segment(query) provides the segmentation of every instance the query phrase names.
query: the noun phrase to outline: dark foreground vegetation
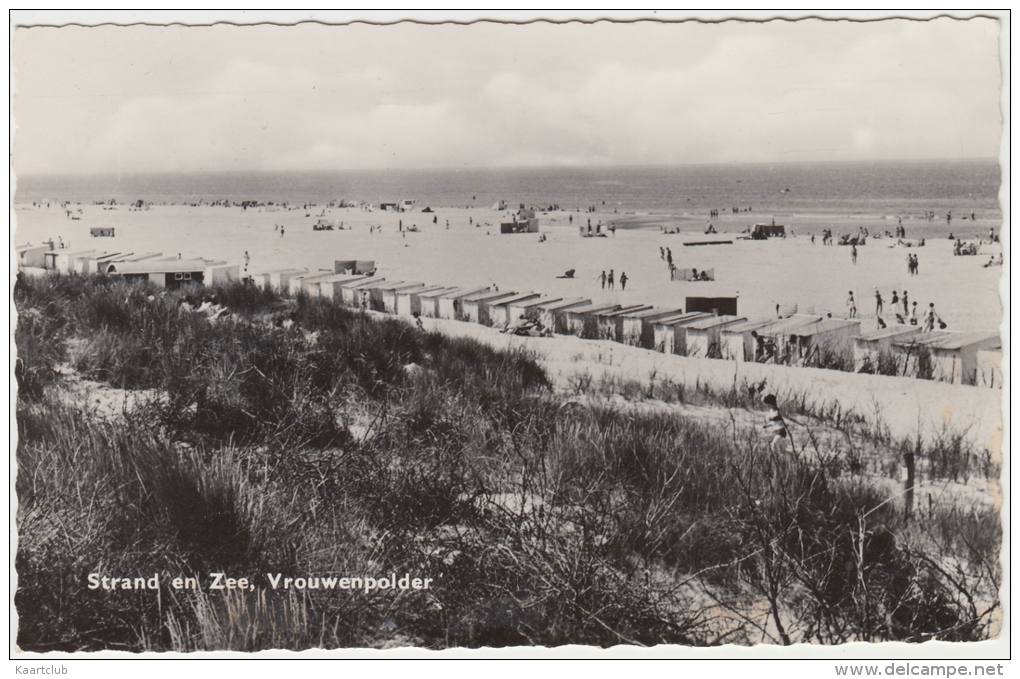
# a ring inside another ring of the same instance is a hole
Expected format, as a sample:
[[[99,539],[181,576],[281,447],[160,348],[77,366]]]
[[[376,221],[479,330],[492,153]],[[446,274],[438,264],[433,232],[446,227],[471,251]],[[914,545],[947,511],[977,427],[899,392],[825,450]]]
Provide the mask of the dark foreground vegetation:
[[[210,291],[170,292],[95,277],[21,278],[14,292],[18,311],[18,644],[28,650],[157,650],[449,646],[779,643],[986,638],[997,629],[1000,537],[998,513],[988,507],[936,506],[907,523],[899,500],[883,494],[840,461],[774,459],[759,436],[676,417],[570,405],[556,398],[541,367],[527,354],[501,352],[302,296],[290,301],[244,286],[215,289],[216,300],[234,312],[215,321],[179,307]],[[271,590],[264,576],[381,576],[394,573],[434,579],[424,591]],[[63,374],[71,369],[83,378],[140,395],[114,415],[95,410],[92,399],[69,398]],[[255,580],[255,591],[174,590],[171,578],[220,572]],[[85,586],[89,575],[161,577],[160,591],[92,591]]]

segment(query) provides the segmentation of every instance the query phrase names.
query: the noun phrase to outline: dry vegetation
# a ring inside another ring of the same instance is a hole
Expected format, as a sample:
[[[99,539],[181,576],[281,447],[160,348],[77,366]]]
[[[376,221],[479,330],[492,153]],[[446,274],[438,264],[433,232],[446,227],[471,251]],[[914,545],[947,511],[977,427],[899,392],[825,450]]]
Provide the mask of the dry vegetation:
[[[534,358],[417,330],[398,319],[380,319],[321,300],[283,298],[243,286],[173,293],[96,278],[50,276],[19,281],[14,293],[18,309],[18,644],[30,650],[195,650],[417,645],[431,647],[542,644],[775,643],[986,638],[998,629],[999,516],[990,504],[936,506],[906,522],[901,501],[856,472],[848,451],[775,460],[757,433],[663,413],[644,413],[595,404],[580,406],[556,394]],[[409,573],[436,579],[429,591],[181,592],[96,592],[85,589],[86,575],[202,575],[213,570],[258,578],[268,571],[298,576]],[[63,396],[61,368],[111,388],[152,391],[153,396],[112,417]],[[958,473],[959,460],[979,455],[961,440],[913,450],[927,476]],[[216,321],[180,309],[180,300],[211,294],[234,314]],[[701,401],[750,406],[736,389],[732,395],[699,394]],[[655,396],[683,402],[693,396],[660,381]],[[906,443],[881,442],[894,462]],[[839,427],[834,413],[813,414]]]

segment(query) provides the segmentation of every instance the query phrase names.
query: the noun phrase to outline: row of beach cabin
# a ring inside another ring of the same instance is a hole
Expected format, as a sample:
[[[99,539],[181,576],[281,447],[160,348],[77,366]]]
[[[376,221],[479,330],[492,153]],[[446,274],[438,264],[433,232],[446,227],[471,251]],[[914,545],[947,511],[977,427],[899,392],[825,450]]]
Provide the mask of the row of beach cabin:
[[[494,327],[507,327],[529,317],[556,333],[612,341],[671,354],[746,362],[759,362],[904,376],[997,388],[1002,388],[1002,345],[998,333],[980,332],[921,331],[918,326],[898,325],[863,332],[859,320],[796,313],[783,318],[748,318],[737,315],[735,298],[686,298],[684,308],[598,302],[583,297],[553,298],[537,292],[502,291],[487,286],[467,287],[432,285],[417,281],[391,281],[376,275],[374,260],[335,260],[332,272],[292,268],[273,270],[249,276],[256,285],[292,294],[303,293],[348,305],[404,316],[461,320]],[[102,274],[149,281],[167,289],[189,284],[214,284],[240,280],[239,265],[203,259],[180,259],[155,252],[119,252],[52,250],[45,246],[22,246],[17,249],[19,265],[67,273]]]

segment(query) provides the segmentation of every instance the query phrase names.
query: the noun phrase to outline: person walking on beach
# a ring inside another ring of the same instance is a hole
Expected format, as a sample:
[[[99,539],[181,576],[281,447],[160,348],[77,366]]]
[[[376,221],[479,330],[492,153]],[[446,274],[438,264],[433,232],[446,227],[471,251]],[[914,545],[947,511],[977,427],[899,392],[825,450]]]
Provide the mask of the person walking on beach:
[[[851,254],[851,258],[853,266],[857,264],[858,253],[856,245],[852,245]]]
[[[660,253],[660,259],[665,262],[665,249],[661,246],[659,247]]]
[[[763,401],[768,408],[765,421],[765,429],[767,433],[771,435],[769,446],[770,452],[774,455],[787,452],[787,440],[789,436],[785,421],[780,412],[775,395],[768,394],[764,397]]]
[[[902,298],[903,308],[903,313],[906,317],[909,313],[909,308],[908,291],[904,289]]]
[[[907,260],[908,275],[913,275],[913,257],[910,253],[909,255],[908,253]]]
[[[848,298],[846,302],[846,305],[848,309],[848,318],[852,319],[857,317],[857,311],[855,299],[852,291],[848,291]]]
[[[614,270],[610,269],[609,273],[607,278],[608,286],[610,290],[614,289]]]
[[[919,275],[919,259],[918,255],[913,255],[913,273],[915,276]]]
[[[918,326],[918,320],[917,303],[915,300],[912,304],[909,321],[911,326]]]
[[[883,299],[879,290],[876,288],[875,292],[876,304],[876,317],[881,317],[883,310]]]
[[[244,272],[247,273],[249,266],[250,261],[250,257],[249,253],[246,249],[244,252]]]
[[[604,269],[601,273],[600,278],[601,282],[601,286],[603,290],[606,288],[607,279],[607,275],[605,270]]]
[[[620,277],[621,289],[623,291],[625,291],[628,278],[625,272],[622,272]]]
[[[934,303],[930,303],[929,308],[925,315],[923,331],[929,333],[934,331],[936,322],[939,322],[940,326],[944,325],[935,310]]]

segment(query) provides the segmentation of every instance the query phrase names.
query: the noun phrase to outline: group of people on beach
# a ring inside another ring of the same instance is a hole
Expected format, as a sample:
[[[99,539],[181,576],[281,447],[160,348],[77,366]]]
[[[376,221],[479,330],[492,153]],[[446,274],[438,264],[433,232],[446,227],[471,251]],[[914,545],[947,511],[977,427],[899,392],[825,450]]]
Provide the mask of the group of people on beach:
[[[907,263],[908,275],[919,275],[919,260],[917,255],[912,253],[908,253],[907,258]]]
[[[932,302],[924,313],[923,318],[919,318],[918,304],[916,300],[911,303],[907,289],[902,291],[902,296],[894,289],[891,294],[890,304],[897,323],[903,325],[909,324],[915,326],[921,325],[923,332],[933,332],[937,325],[939,329],[945,329],[947,325],[935,310],[935,304]],[[877,326],[881,328],[888,327],[884,319],[885,301],[880,291],[876,287],[875,294],[875,314]],[[846,301],[847,317],[853,319],[858,317],[857,306],[853,291],[850,290]],[[902,313],[898,310],[902,304]]]
[[[610,269],[607,273],[604,269],[598,277],[601,282],[601,286],[603,290],[608,287],[611,291],[615,286],[615,269]],[[625,291],[629,278],[625,272],[621,272],[619,279],[622,291]]]

